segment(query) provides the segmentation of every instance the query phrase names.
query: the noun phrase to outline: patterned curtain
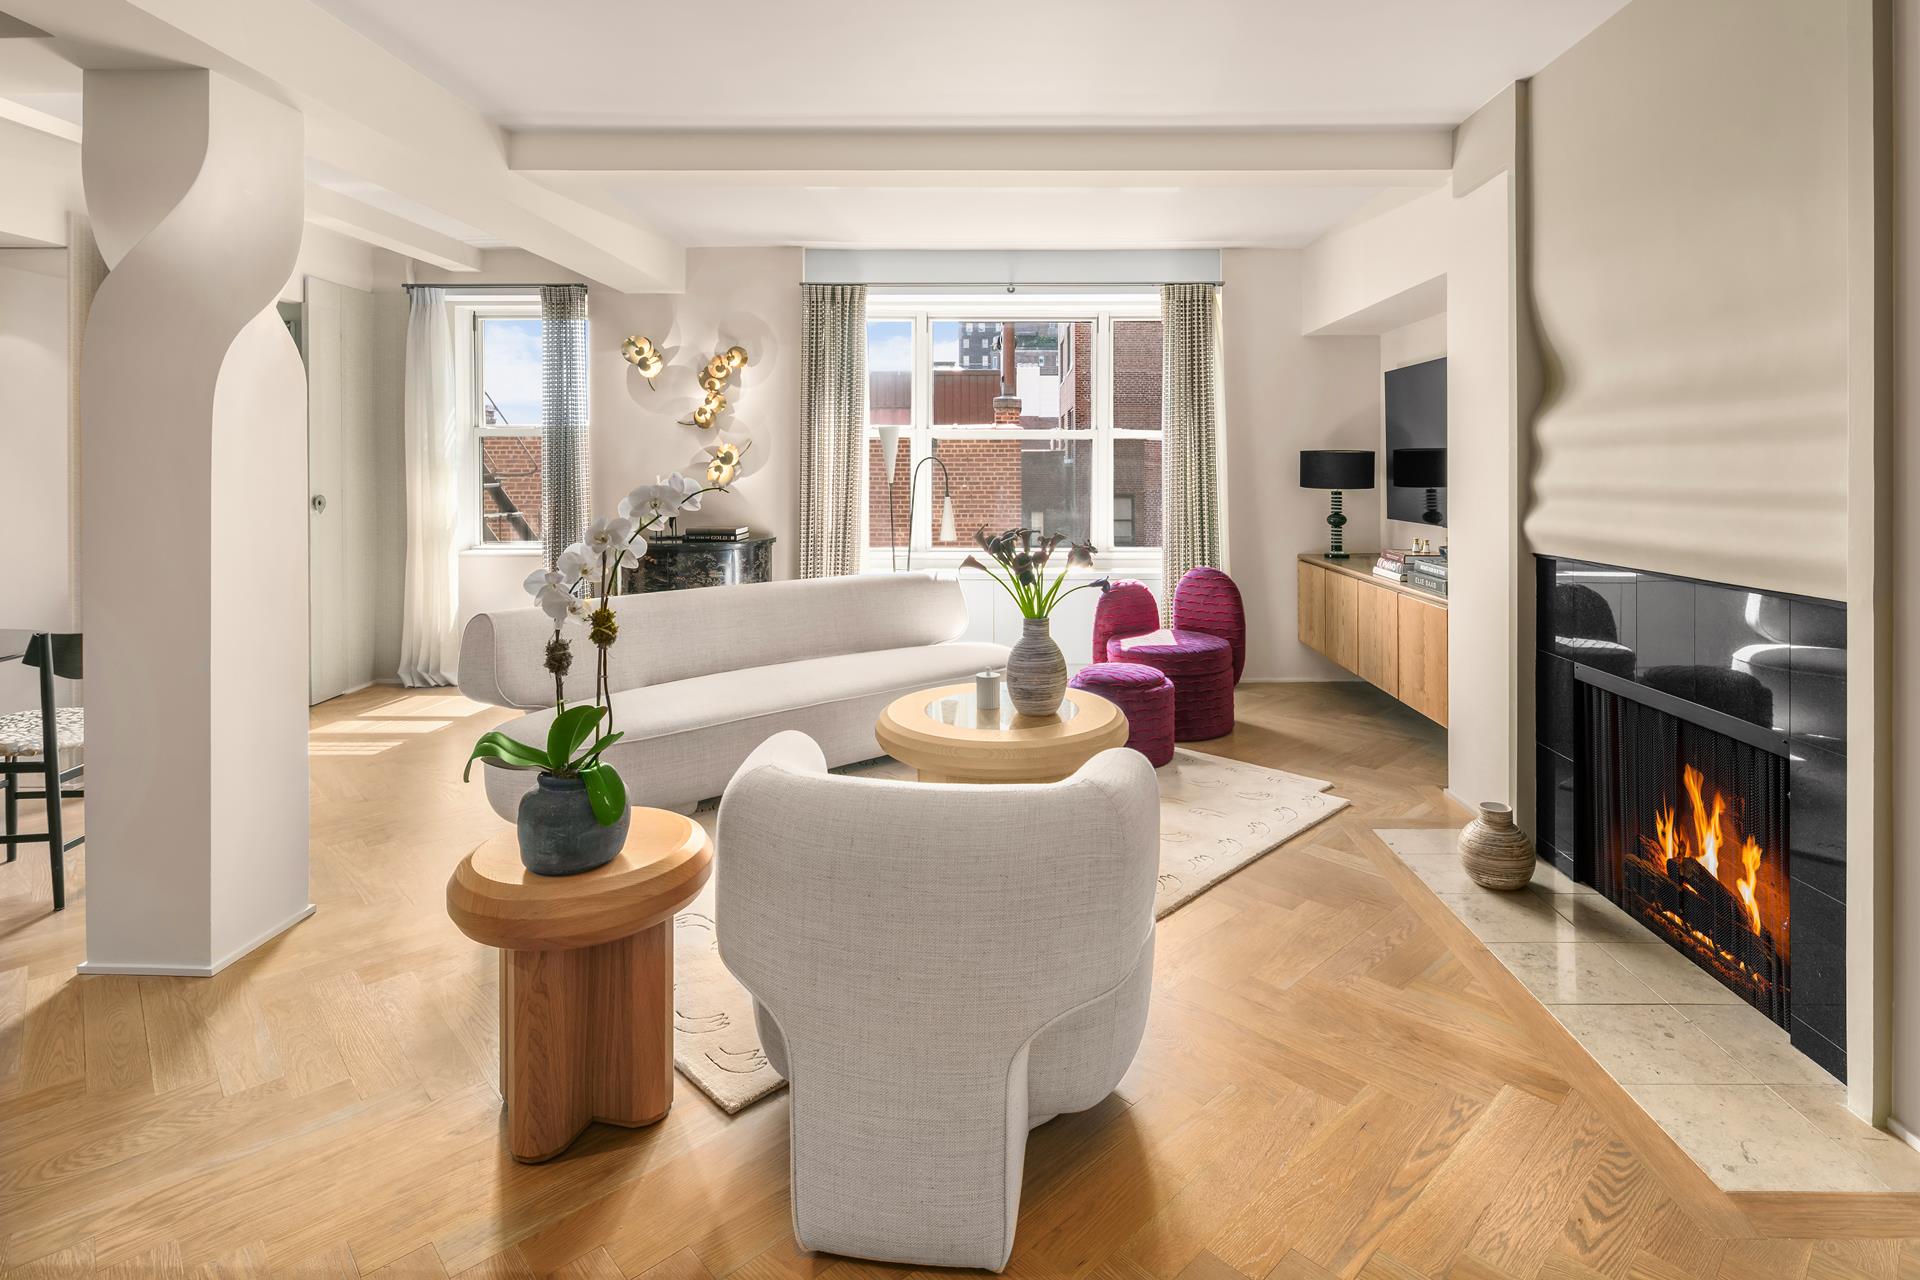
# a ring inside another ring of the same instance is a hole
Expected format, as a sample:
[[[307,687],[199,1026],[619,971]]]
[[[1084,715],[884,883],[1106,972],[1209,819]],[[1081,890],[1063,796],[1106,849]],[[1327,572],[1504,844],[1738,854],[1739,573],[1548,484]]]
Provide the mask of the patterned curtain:
[[[1187,571],[1198,566],[1219,566],[1222,550],[1221,499],[1217,472],[1220,389],[1220,326],[1217,287],[1211,284],[1181,283],[1162,285],[1163,353],[1163,460],[1164,564],[1163,616],[1169,617],[1176,585]]]
[[[589,440],[587,288],[581,284],[541,286],[543,391],[542,440],[542,536],[548,567],[554,567],[562,550],[584,536],[589,515],[591,479]]]
[[[862,471],[866,410],[865,285],[808,285],[804,287],[804,391],[800,510],[800,577],[808,578],[855,573],[858,567]]]

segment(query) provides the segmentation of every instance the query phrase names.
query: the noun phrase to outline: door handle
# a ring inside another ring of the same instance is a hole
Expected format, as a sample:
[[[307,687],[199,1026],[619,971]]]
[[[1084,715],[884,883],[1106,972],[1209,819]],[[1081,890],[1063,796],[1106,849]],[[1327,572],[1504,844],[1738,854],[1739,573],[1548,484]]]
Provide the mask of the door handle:
[[[323,514],[327,506],[327,500],[324,494],[313,494],[310,500],[310,507],[315,514]]]

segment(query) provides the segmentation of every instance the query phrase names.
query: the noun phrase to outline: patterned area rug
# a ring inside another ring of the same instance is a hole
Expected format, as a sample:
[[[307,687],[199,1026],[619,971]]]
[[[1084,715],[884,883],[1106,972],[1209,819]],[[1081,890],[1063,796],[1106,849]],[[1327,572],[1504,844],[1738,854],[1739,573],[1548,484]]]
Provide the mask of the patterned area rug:
[[[1157,771],[1161,796],[1161,859],[1155,918],[1162,918],[1234,872],[1346,807],[1346,799],[1327,794],[1328,782],[1179,748],[1171,762]],[[675,920],[675,1065],[682,1074],[730,1115],[782,1088],[785,1082],[766,1061],[757,1032],[750,997],[720,962],[714,928],[714,889],[711,883]],[[912,778],[912,770],[889,758],[835,771],[858,776]],[[712,833],[716,809],[705,806],[694,816]]]

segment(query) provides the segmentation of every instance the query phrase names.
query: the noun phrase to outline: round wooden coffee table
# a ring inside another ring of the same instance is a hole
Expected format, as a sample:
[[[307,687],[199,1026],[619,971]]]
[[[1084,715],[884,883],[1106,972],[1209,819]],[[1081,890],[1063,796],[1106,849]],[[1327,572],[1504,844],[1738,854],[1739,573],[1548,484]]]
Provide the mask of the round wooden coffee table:
[[[1129,733],[1126,717],[1115,704],[1092,693],[1070,688],[1057,716],[1038,718],[1017,714],[1003,691],[1001,708],[983,711],[976,704],[972,682],[914,692],[889,703],[877,720],[875,732],[879,745],[892,756],[916,768],[920,781],[975,783],[1033,783],[1057,781],[1069,776],[1101,750],[1126,745]]]
[[[633,1128],[664,1118],[672,1101],[673,915],[700,891],[711,873],[712,846],[705,831],[690,818],[658,809],[635,808],[623,851],[607,865],[573,877],[543,877],[521,865],[515,831],[506,830],[481,844],[459,864],[447,886],[448,913],[464,934],[500,950],[500,1085],[508,1116],[509,1148],[515,1159],[534,1163],[558,1155],[594,1120]]]

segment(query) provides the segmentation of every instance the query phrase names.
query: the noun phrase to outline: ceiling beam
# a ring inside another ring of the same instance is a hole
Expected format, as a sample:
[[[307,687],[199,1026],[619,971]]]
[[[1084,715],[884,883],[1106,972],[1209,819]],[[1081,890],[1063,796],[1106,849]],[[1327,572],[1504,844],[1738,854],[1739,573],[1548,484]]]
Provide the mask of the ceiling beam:
[[[519,173],[625,173],[729,180],[820,178],[848,185],[904,184],[1056,186],[1136,184],[1148,177],[1212,175],[1221,183],[1298,181],[1352,185],[1398,175],[1424,185],[1451,170],[1453,141],[1449,130],[1177,130],[1106,131],[1010,130],[690,130],[538,130],[507,134],[507,165]]]
[[[81,137],[81,128],[77,124],[10,99],[0,98],[0,119],[8,120],[36,131],[77,144]]]
[[[306,189],[306,221],[328,228],[358,240],[444,269],[465,272],[478,271],[483,263],[480,249],[328,188],[309,182]]]
[[[662,235],[583,204],[507,167],[503,134],[465,103],[401,59],[304,0],[6,0],[7,12],[52,34],[64,56],[87,69],[161,64],[205,66],[291,103],[306,118],[307,154],[603,284],[628,292],[676,292],[684,287],[685,250]]]

